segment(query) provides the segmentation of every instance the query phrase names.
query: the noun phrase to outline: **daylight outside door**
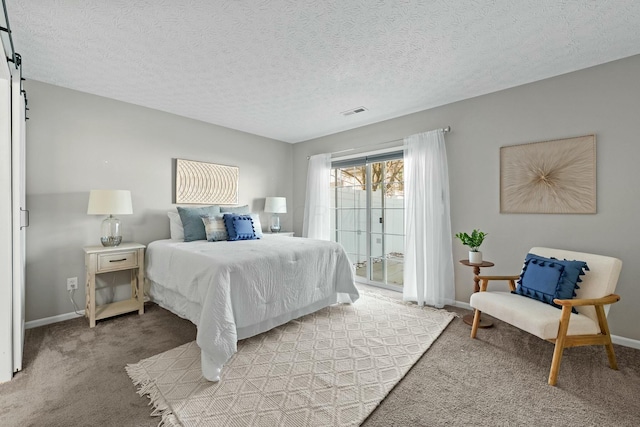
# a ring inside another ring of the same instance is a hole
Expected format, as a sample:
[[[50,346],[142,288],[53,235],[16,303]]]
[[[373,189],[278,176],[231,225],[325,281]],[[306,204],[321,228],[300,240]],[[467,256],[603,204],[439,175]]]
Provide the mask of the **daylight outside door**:
[[[356,280],[373,285],[399,290],[403,283],[404,251],[404,165],[401,152],[387,154],[342,161],[333,163],[331,180],[332,198],[332,239],[342,244],[355,268]]]

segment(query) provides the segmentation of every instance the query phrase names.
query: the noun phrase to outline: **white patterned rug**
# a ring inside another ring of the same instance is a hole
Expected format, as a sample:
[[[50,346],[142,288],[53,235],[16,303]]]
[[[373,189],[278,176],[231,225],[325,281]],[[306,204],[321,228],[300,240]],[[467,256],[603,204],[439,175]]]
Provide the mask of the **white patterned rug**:
[[[425,352],[455,316],[447,311],[409,305],[370,293],[361,293],[361,298],[353,305],[335,305],[290,322],[260,335],[238,342],[238,351],[223,369],[220,383],[207,382],[201,375],[200,351],[195,341],[127,366],[127,371],[141,395],[148,395],[155,409],[152,415],[162,416],[161,426],[353,426],[361,424]]]

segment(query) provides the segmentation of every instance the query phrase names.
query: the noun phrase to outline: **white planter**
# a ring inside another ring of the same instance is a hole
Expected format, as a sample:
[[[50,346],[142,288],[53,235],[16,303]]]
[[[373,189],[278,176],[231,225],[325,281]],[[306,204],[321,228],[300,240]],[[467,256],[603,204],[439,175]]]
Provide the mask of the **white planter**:
[[[469,263],[474,264],[482,264],[483,260],[482,259],[482,252],[478,251],[474,252],[473,251],[469,251]]]

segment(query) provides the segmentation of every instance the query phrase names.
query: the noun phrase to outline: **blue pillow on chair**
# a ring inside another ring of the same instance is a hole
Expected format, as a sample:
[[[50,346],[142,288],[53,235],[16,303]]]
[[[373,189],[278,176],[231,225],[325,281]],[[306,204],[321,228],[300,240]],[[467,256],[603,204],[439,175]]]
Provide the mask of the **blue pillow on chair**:
[[[580,276],[585,275],[585,271],[589,271],[589,269],[586,262],[574,260],[561,260],[554,258],[547,258],[533,254],[528,254],[527,257],[547,262],[550,261],[561,264],[565,269],[566,276],[559,294],[557,298],[564,299],[570,299],[576,296],[574,290],[580,288],[578,284],[581,282]]]
[[[253,240],[258,239],[255,232],[252,219],[250,215],[224,214],[224,220],[228,235],[228,241],[245,240]]]
[[[578,283],[582,280],[578,277],[584,274],[583,269],[588,270],[587,264],[582,261],[576,261],[560,260],[553,258],[547,258],[532,254],[527,254],[517,287],[514,293],[536,299],[558,308],[563,308],[552,301],[555,299],[571,299],[576,296],[575,289],[579,289]],[[577,314],[577,310],[573,307],[572,311]]]

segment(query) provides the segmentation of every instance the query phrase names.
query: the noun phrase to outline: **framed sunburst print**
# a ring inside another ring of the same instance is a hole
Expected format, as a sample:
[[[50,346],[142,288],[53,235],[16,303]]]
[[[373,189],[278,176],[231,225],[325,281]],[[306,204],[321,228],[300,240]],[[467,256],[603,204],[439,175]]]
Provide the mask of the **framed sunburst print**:
[[[596,214],[596,135],[586,135],[585,136],[501,147],[500,152],[500,213],[582,214]]]

